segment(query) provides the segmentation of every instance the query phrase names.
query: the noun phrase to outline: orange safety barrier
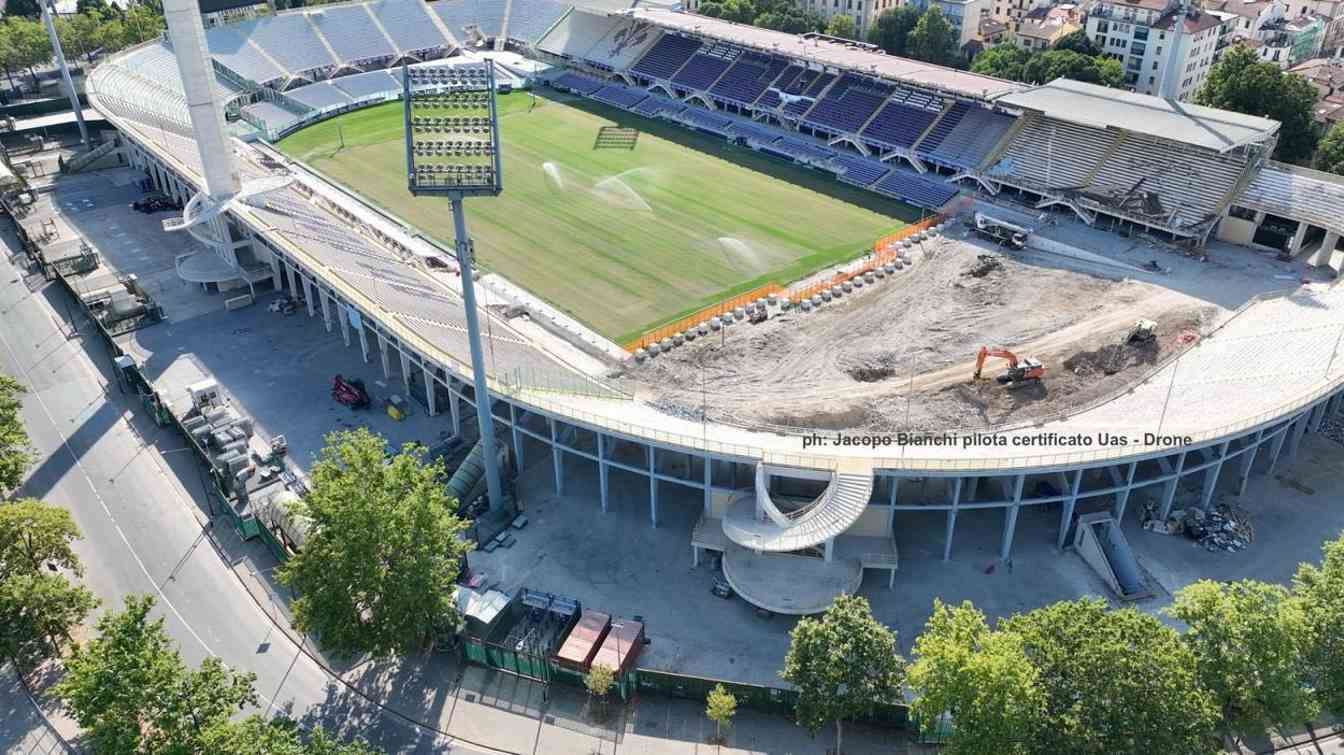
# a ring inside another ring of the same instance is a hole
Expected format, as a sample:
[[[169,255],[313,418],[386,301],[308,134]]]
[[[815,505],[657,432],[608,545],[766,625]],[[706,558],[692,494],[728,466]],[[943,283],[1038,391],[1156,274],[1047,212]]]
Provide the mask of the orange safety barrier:
[[[692,314],[649,331],[638,338],[623,345],[626,350],[632,352],[668,337],[681,333],[710,319],[773,294],[782,294],[785,290],[773,281],[759,287],[706,307]]]
[[[795,305],[804,300],[812,297],[894,260],[898,256],[899,242],[936,225],[946,219],[942,214],[928,217],[916,223],[907,226],[896,232],[880,238],[873,243],[872,254],[860,266],[836,273],[829,278],[803,286],[791,288],[788,293],[789,300]]]

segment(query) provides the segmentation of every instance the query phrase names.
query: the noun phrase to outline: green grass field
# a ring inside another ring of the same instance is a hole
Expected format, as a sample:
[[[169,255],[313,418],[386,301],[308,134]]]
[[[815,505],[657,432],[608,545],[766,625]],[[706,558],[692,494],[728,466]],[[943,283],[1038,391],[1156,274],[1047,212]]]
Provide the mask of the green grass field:
[[[586,101],[568,101],[516,93],[498,98],[504,157],[504,192],[499,198],[468,200],[468,222],[480,261],[611,338],[622,341],[717,300],[772,280],[785,284],[824,267],[862,255],[876,238],[918,217],[918,210],[835,181],[830,175],[798,168],[676,127]],[[283,140],[278,147],[451,245],[452,223],[446,200],[410,197],[405,186],[401,104],[388,103],[318,123]],[[639,129],[636,148],[597,148],[599,128],[614,125]]]

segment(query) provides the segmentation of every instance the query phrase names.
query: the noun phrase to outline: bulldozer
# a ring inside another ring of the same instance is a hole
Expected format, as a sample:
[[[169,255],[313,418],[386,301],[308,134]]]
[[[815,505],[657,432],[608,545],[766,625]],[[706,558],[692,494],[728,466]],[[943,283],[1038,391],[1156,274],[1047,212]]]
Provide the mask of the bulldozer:
[[[997,383],[1009,389],[1015,389],[1031,384],[1040,384],[1045,374],[1045,369],[1041,362],[1031,357],[1019,357],[1003,347],[992,347],[982,346],[978,352],[973,380],[980,380],[985,362],[990,356],[1005,359],[1009,367],[994,377]]]

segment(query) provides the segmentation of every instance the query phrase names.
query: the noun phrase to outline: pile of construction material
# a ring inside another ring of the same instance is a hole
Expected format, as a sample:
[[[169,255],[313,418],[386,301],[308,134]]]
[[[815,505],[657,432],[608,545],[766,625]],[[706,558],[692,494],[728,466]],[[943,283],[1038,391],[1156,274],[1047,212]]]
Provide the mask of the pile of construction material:
[[[1323,422],[1321,426],[1321,433],[1326,437],[1338,443],[1344,444],[1344,417],[1334,416],[1328,416]]]
[[[1254,541],[1254,529],[1247,514],[1242,510],[1229,504],[1221,503],[1210,509],[1194,508],[1173,510],[1165,520],[1159,517],[1154,504],[1149,504],[1145,509],[1143,529],[1161,534],[1184,535],[1211,552],[1240,552]]]

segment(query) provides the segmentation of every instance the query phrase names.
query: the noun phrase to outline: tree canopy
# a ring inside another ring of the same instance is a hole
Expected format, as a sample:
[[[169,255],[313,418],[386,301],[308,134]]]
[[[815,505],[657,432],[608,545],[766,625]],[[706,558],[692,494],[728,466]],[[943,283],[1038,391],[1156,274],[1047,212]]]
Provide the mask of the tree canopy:
[[[425,462],[422,446],[408,445],[389,457],[385,440],[363,428],[329,435],[312,472],[310,489],[302,504],[313,525],[303,549],[280,568],[278,578],[299,593],[293,607],[297,629],[319,635],[324,648],[345,657],[366,653],[383,658],[424,648],[439,632],[454,631],[461,622],[454,603],[454,583],[470,543],[459,536],[468,525],[455,514],[458,503],[445,492],[442,464]]]
[[[0,375],[0,493],[11,491],[18,487],[33,459],[33,453],[28,435],[20,417],[21,397],[27,392],[24,386],[9,376]],[[28,64],[10,47],[13,41],[9,36],[9,30],[16,25],[32,25],[21,19],[6,19],[0,26],[0,65],[22,67]]]
[[[1336,123],[1325,135],[1318,144],[1314,159],[1314,165],[1316,169],[1337,174],[1344,174],[1344,124]]]
[[[976,56],[972,63],[971,70],[976,73],[1014,81],[1025,81],[1025,66],[1032,56],[1027,50],[1012,44],[1000,44],[987,49]]]
[[[1102,51],[1096,46],[1088,35],[1086,29],[1080,28],[1058,39],[1052,46],[1054,50],[1066,50],[1076,52],[1084,56],[1093,57],[1100,55]]]
[[[1306,676],[1320,706],[1336,716],[1344,715],[1344,534],[1325,544],[1321,566],[1303,564],[1298,568],[1293,581],[1294,594],[1300,603],[1307,629]]]
[[[1194,655],[1201,685],[1210,692],[1219,709],[1221,724],[1227,734],[1259,735],[1281,724],[1300,724],[1314,718],[1319,712],[1308,689],[1303,684],[1302,657],[1307,636],[1305,619],[1297,602],[1292,600],[1286,587],[1253,581],[1223,583],[1203,580],[1181,588],[1167,612],[1189,626],[1182,639]]]
[[[1099,56],[1088,56],[1069,49],[1053,49],[1036,53],[1024,64],[1023,77],[1027,83],[1043,84],[1061,77],[1112,87],[1120,87],[1123,83],[1123,71],[1118,60]]]
[[[375,755],[378,751],[359,739],[344,744],[320,727],[315,728],[305,736],[293,720],[281,717],[267,719],[259,715],[251,715],[239,721],[225,720],[208,727],[202,734],[200,755],[256,755],[261,752],[267,755]]]
[[[940,65],[954,66],[960,58],[957,32],[945,18],[937,5],[931,5],[920,17],[913,30],[908,34],[905,52],[908,57]]]
[[[928,727],[946,713],[950,713],[955,725],[946,749],[950,755],[1024,755],[1031,752],[1029,734],[1044,725],[1045,699],[1036,667],[1026,657],[1021,638],[1013,634],[989,631],[984,615],[967,602],[952,608],[935,599],[933,612],[915,643],[913,661],[908,671],[908,684],[917,695],[912,707],[917,719]]]
[[[814,734],[830,721],[836,724],[837,752],[842,750],[843,721],[872,713],[879,705],[899,702],[905,664],[898,652],[895,634],[873,617],[867,600],[858,596],[842,595],[819,617],[804,617],[792,630],[781,676],[799,689],[799,697],[795,710],[797,721]]]
[[[1314,153],[1319,134],[1313,116],[1318,93],[1312,84],[1302,77],[1282,70],[1275,64],[1261,60],[1255,52],[1241,45],[1228,48],[1211,68],[1204,84],[1195,94],[1194,101],[1198,104],[1274,119],[1282,123],[1274,157],[1293,163],[1306,160]]]
[[[203,733],[213,726],[227,721],[234,713],[257,702],[253,674],[230,671],[217,657],[206,658],[196,670],[187,667],[164,630],[163,619],[148,618],[155,602],[151,596],[128,596],[123,610],[106,613],[97,623],[98,637],[73,653],[66,663],[66,674],[53,688],[99,752],[201,753]]]
[[[830,18],[825,29],[825,33],[830,36],[847,39],[857,39],[857,34],[855,24],[852,17],[844,14],[836,14]]]
[[[890,55],[905,56],[908,37],[920,20],[921,13],[915,5],[905,4],[885,10],[878,15],[868,32],[868,42],[877,45]]]
[[[703,15],[794,34],[823,31],[827,26],[819,14],[805,10],[787,0],[706,0],[698,6],[697,12]]]

